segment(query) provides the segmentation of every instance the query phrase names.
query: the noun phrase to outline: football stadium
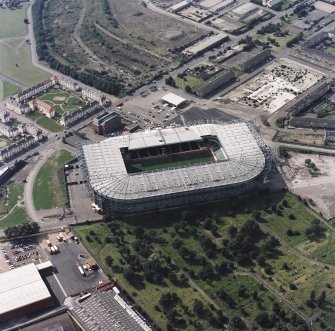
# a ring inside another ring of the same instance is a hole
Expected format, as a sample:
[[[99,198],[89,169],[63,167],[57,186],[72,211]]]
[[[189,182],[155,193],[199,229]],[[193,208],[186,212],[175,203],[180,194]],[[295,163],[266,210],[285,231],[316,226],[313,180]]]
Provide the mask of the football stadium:
[[[234,196],[250,190],[265,179],[271,167],[271,155],[251,123],[240,121],[211,124],[200,124],[182,127],[157,128],[105,139],[98,143],[84,145],[80,147],[79,158],[87,187],[97,208],[102,210],[104,214],[114,216],[167,209],[201,202],[219,200],[223,198]]]

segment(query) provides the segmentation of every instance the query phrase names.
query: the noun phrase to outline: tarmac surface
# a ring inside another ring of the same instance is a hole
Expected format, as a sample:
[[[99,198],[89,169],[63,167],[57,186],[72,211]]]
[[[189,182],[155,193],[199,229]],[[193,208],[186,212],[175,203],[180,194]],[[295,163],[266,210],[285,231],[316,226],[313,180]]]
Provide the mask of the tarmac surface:
[[[62,291],[64,291],[67,296],[73,296],[85,291],[95,288],[98,285],[99,281],[105,281],[108,279],[103,274],[101,270],[86,272],[86,276],[82,276],[78,268],[78,265],[82,265],[84,259],[88,259],[90,257],[82,245],[71,242],[67,242],[58,245],[60,253],[51,256],[50,259],[56,270],[55,275],[57,280],[61,283]],[[81,258],[80,255],[85,256],[85,258]]]

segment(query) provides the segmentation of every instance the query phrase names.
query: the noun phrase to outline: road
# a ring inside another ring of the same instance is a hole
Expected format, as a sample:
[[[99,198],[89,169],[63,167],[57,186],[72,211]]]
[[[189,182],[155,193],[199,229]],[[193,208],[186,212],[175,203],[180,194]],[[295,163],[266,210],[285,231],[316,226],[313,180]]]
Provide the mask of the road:
[[[13,79],[2,74],[0,74],[0,80],[5,81],[6,81],[11,84],[18,87],[23,90],[28,88],[29,87],[25,85],[20,82],[17,81]]]

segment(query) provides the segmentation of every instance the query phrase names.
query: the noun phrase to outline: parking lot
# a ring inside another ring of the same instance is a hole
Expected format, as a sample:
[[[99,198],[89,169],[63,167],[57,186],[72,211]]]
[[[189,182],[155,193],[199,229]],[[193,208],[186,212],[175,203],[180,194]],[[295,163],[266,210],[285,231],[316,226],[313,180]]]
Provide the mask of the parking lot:
[[[41,263],[47,259],[46,254],[40,246],[37,240],[31,239],[24,239],[26,240],[12,241],[2,245],[1,250],[1,254],[10,269],[27,264],[32,263]]]
[[[82,275],[78,267],[83,265],[88,258],[90,257],[87,252],[81,244],[77,244],[73,242],[67,242],[58,245],[60,253],[49,257],[55,269],[55,274],[67,296],[72,296],[96,287],[100,281],[107,281],[107,278],[103,274],[101,270],[93,271],[85,271],[85,275]]]

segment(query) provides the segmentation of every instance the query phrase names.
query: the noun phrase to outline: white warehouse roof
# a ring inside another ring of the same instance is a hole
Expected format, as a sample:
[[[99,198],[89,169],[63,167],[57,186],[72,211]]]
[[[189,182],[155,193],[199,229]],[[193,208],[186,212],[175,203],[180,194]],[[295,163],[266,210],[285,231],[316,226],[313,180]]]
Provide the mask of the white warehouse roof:
[[[193,141],[199,137],[210,136],[216,136],[220,143],[225,155],[224,160],[156,170],[137,173],[128,173],[121,153],[120,148],[129,148],[132,143],[132,135],[114,137],[106,139],[99,143],[83,145],[83,154],[88,174],[90,186],[97,193],[106,197],[118,200],[131,200],[178,193],[202,189],[239,184],[252,180],[261,174],[266,164],[264,152],[265,146],[251,125],[244,122],[232,122],[219,124],[202,124],[186,127],[161,129],[159,128],[148,131],[147,135],[155,137],[156,135],[164,137],[172,130],[176,135],[187,131],[191,133],[184,136],[180,134],[178,138],[180,142]],[[142,146],[142,142],[137,146]]]
[[[162,97],[162,100],[176,107],[177,107],[186,101],[187,100],[173,93],[168,93],[168,94]]]
[[[16,268],[10,271],[6,272],[0,274],[0,315],[41,301],[47,299],[51,298],[50,293],[40,275],[36,266],[32,263],[22,267]]]

